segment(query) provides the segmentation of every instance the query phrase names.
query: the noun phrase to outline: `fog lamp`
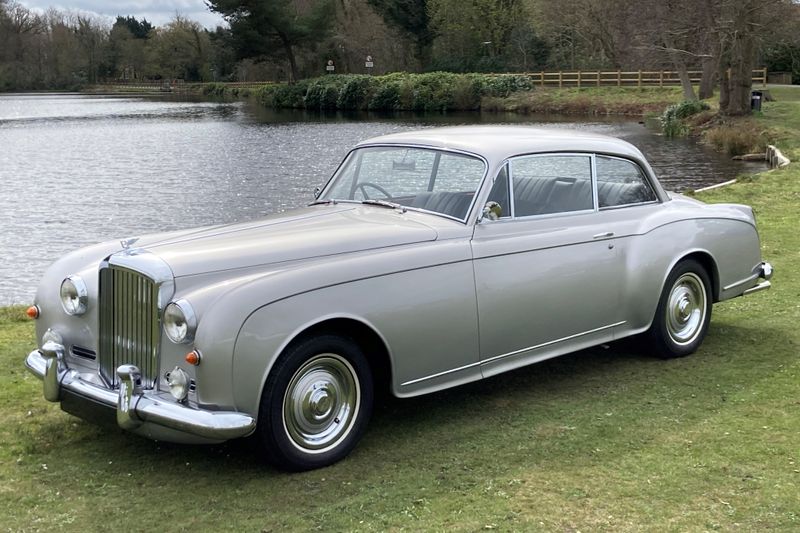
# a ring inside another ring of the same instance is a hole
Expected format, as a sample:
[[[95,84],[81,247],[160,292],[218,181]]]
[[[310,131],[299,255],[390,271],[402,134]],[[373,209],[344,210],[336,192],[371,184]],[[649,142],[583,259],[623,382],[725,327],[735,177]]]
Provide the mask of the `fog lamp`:
[[[166,378],[171,394],[176,400],[183,401],[187,398],[189,390],[190,379],[186,372],[176,366],[173,370],[166,374]]]
[[[60,297],[62,306],[65,312],[70,315],[80,315],[86,312],[88,301],[88,291],[85,283],[78,275],[71,275],[63,280],[60,289]]]
[[[62,335],[55,331],[51,328],[48,328],[44,334],[43,334],[41,342],[41,346],[43,346],[49,342],[54,342],[58,344],[63,346],[63,339]]]

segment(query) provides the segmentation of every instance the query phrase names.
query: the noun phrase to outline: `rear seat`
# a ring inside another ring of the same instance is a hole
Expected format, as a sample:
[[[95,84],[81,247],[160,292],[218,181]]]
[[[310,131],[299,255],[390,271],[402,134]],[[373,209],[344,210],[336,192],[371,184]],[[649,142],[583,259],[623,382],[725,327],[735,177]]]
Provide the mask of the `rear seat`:
[[[527,216],[592,209],[591,181],[587,180],[579,180],[572,178],[542,179],[531,178],[514,178],[515,216]]]
[[[643,184],[639,183],[609,182],[598,182],[598,198],[600,207],[609,207],[649,201],[653,199]]]

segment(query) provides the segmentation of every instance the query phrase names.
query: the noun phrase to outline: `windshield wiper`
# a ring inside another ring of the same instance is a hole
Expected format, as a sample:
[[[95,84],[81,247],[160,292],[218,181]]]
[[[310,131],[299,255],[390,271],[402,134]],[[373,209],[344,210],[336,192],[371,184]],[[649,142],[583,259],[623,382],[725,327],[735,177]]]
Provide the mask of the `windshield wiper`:
[[[322,200],[317,200],[309,204],[309,206],[318,205],[322,205],[331,204],[335,205],[338,201],[334,199],[324,199]]]
[[[376,199],[366,199],[361,202],[362,204],[382,206],[394,209],[400,209],[404,214],[407,210],[406,207],[398,203],[392,202],[386,200]]]

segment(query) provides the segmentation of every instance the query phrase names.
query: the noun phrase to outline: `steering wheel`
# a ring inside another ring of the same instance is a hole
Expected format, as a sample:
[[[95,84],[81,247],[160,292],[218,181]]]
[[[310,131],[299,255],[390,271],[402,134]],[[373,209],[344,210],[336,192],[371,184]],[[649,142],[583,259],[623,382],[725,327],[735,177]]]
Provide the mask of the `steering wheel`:
[[[365,199],[371,199],[367,193],[366,188],[372,188],[383,194],[386,199],[392,198],[392,195],[381,186],[371,182],[361,182],[357,185],[356,190],[360,190]]]

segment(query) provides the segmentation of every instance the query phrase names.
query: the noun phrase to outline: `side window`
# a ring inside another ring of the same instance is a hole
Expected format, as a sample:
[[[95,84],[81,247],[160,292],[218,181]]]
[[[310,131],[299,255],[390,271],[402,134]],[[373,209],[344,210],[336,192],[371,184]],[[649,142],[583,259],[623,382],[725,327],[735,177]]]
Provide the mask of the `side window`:
[[[591,177],[591,157],[582,155],[549,155],[545,156],[531,156],[517,158],[511,161],[511,171],[513,190],[514,212],[515,217],[588,210],[593,208],[593,201]]]
[[[654,201],[657,199],[642,170],[637,164],[627,160],[603,156],[596,156],[598,199],[600,208],[628,205]]]
[[[500,214],[497,218],[509,218],[511,215],[511,204],[509,194],[507,165],[504,165],[498,174],[495,180],[486,202],[496,202],[500,207]]]

